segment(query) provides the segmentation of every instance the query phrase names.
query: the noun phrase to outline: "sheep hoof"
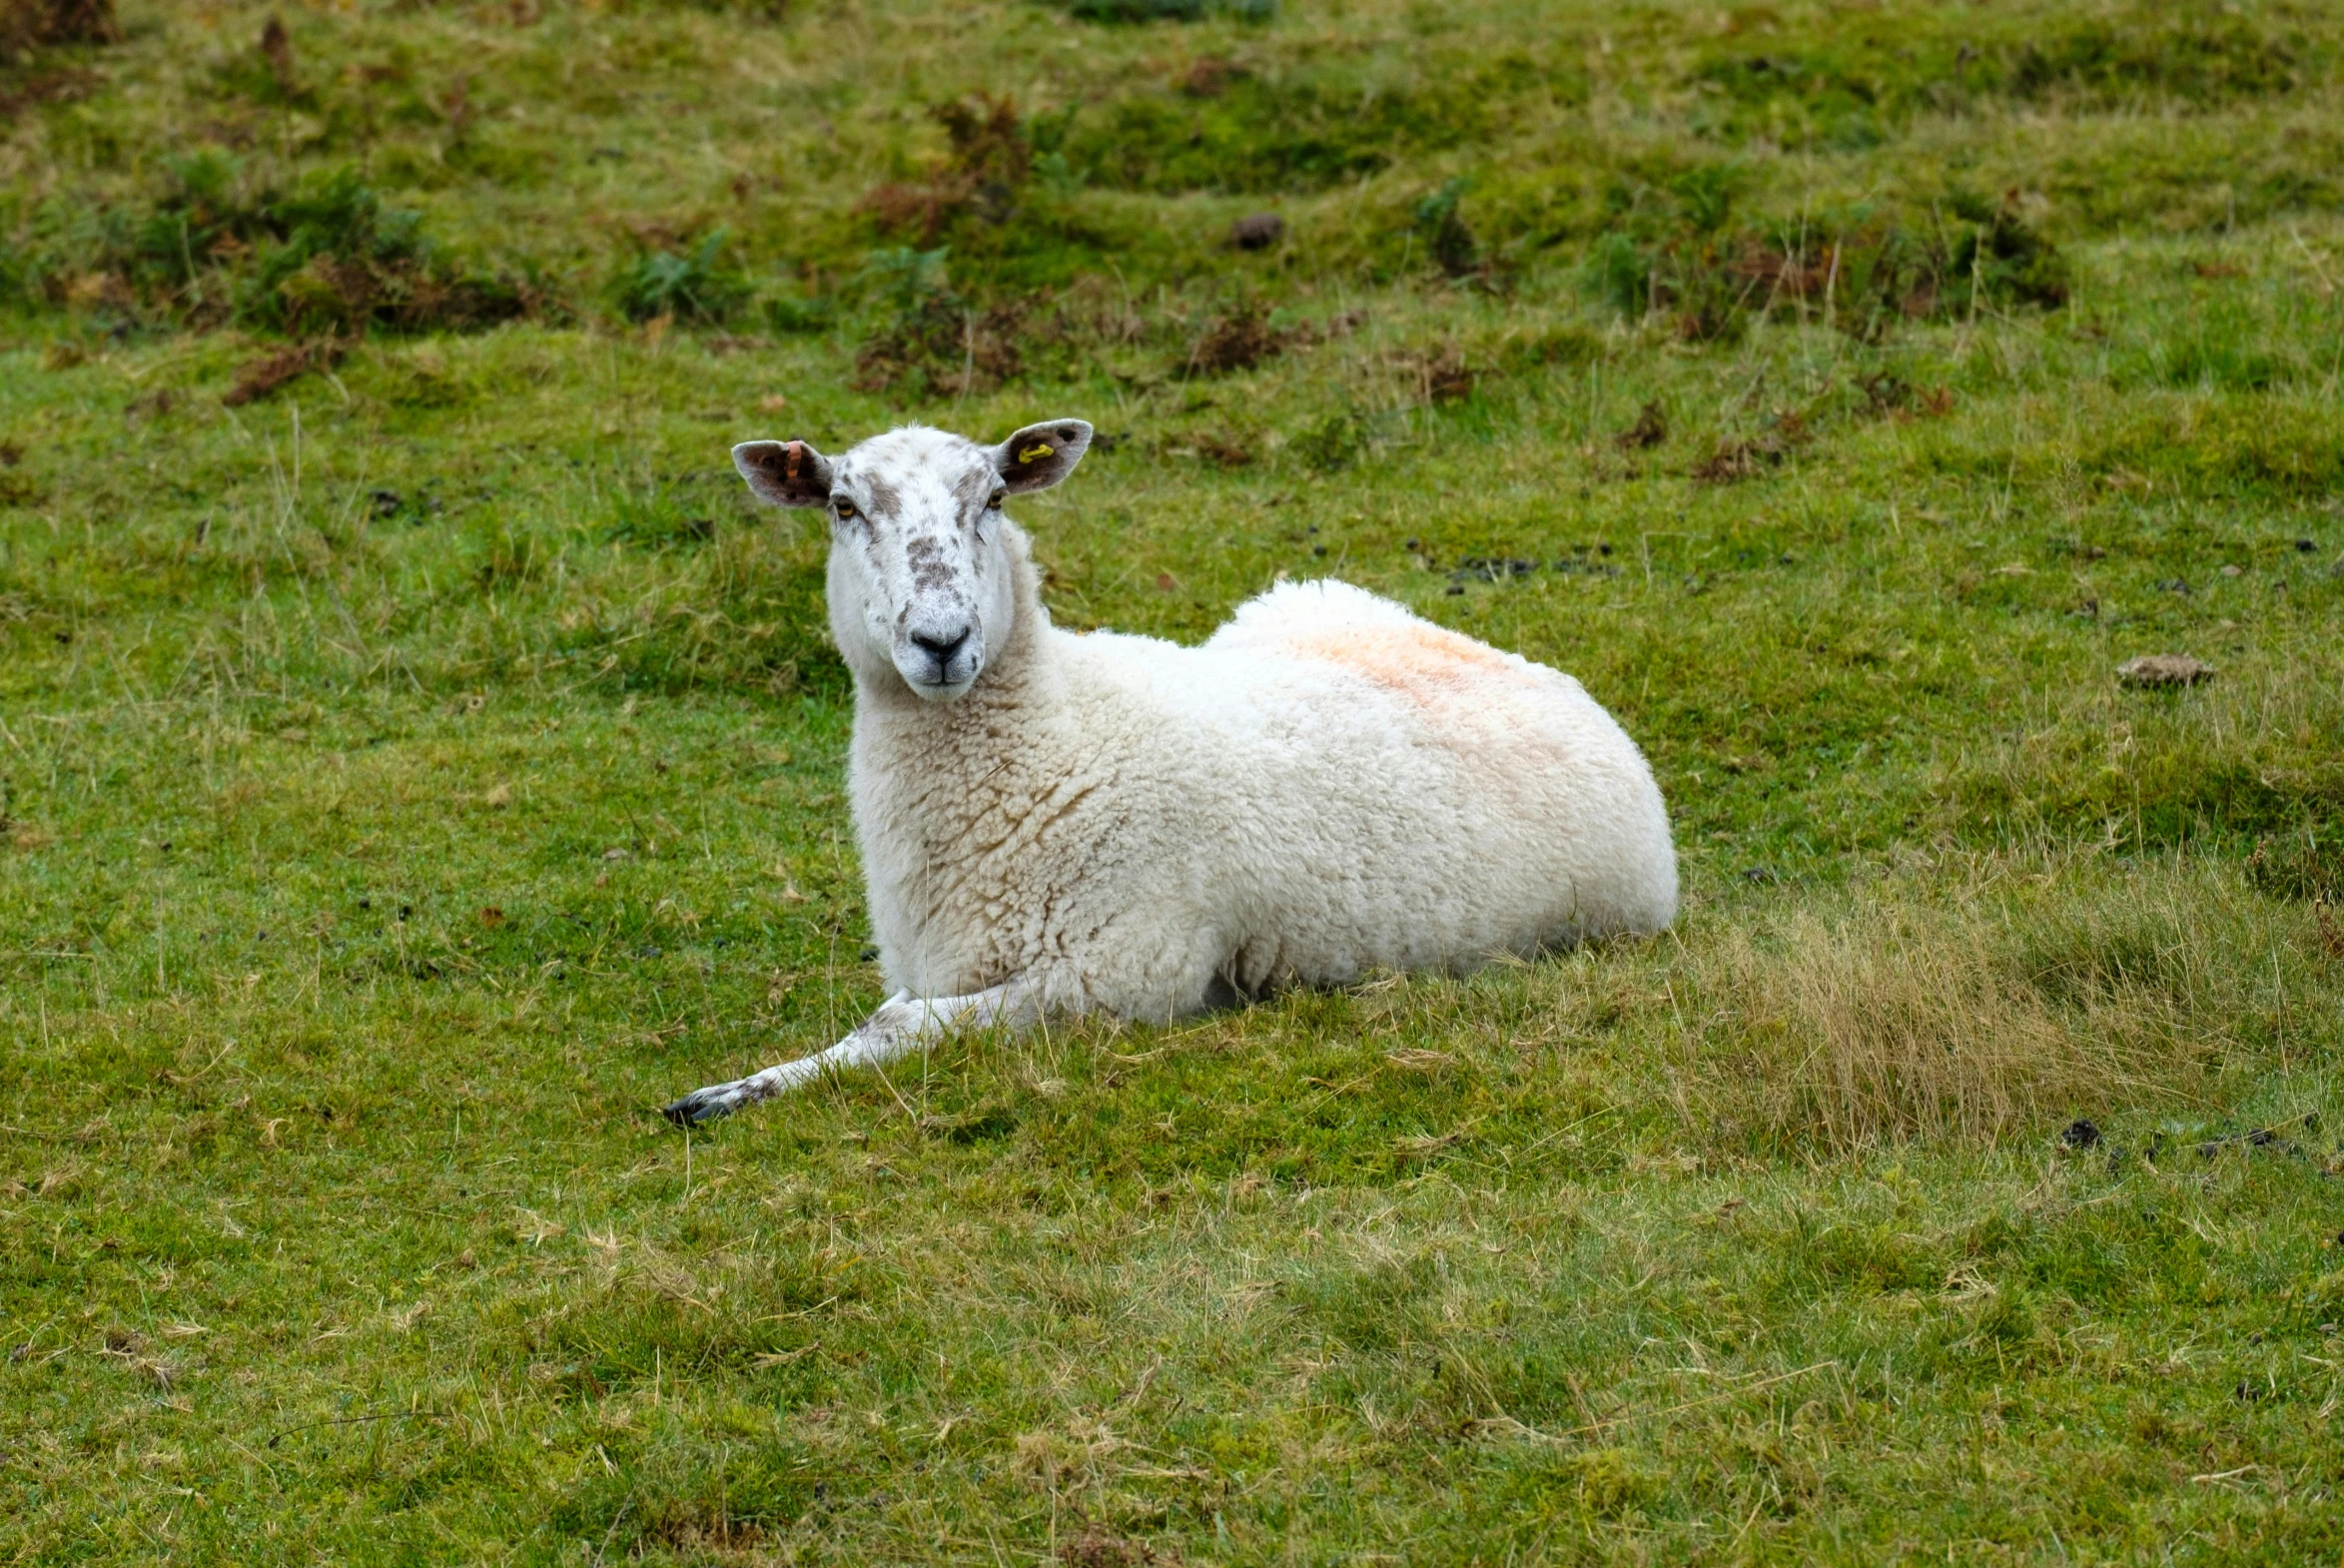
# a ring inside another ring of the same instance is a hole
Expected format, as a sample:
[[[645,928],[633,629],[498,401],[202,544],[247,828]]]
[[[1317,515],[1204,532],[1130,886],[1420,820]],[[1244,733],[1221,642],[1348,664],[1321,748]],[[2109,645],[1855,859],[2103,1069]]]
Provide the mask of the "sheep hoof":
[[[737,1097],[731,1092],[732,1086],[726,1085],[697,1090],[662,1108],[662,1115],[679,1128],[705,1124],[730,1115],[738,1106]]]

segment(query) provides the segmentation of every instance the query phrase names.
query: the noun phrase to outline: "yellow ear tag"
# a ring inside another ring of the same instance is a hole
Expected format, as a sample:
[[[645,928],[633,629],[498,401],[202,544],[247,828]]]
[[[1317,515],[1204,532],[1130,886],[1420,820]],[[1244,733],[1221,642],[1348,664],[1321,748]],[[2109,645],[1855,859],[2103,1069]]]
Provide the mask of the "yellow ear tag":
[[[1055,454],[1055,448],[1045,443],[1037,443],[1020,451],[1017,455],[1017,459],[1021,464],[1034,462],[1041,458]]]

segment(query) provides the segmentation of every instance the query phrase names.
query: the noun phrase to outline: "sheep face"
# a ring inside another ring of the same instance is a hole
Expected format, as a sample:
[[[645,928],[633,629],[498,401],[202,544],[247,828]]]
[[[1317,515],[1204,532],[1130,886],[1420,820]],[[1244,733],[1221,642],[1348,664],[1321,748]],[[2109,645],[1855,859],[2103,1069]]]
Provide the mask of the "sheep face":
[[[757,495],[776,504],[821,507],[832,521],[827,587],[833,636],[850,667],[865,685],[899,683],[924,700],[950,702],[967,693],[986,667],[988,652],[1007,645],[1017,610],[1014,564],[1004,543],[1002,505],[1008,495],[1055,484],[1072,470],[1090,444],[1092,425],[1066,418],[1026,427],[990,449],[951,432],[910,425],[867,440],[832,460],[802,441],[751,441],[734,448],[734,462]]]

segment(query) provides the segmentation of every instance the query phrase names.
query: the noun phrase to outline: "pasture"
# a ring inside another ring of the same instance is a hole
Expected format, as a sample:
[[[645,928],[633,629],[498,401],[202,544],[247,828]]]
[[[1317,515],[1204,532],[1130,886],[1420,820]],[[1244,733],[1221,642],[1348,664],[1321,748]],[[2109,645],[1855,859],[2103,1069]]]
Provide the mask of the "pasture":
[[[2344,12],[2325,4],[1200,0],[5,0],[0,45],[0,1549],[12,1562],[1391,1563],[2074,1561],[2333,1563],[2344,1548]],[[1165,1028],[1062,1022],[829,1084],[686,1135],[655,1114],[674,1095],[827,1045],[879,1000],[842,777],[852,695],[822,620],[822,520],[755,507],[725,457],[736,439],[801,434],[829,450],[913,417],[986,438],[1069,414],[1103,437],[1067,485],[1019,500],[1057,621],[1196,640],[1276,577],[1336,574],[1579,677],[1648,751],[1673,810],[1687,896],[1674,932],[1451,978],[1389,976]],[[2171,652],[2213,667],[2195,683],[2127,684],[2119,664]]]

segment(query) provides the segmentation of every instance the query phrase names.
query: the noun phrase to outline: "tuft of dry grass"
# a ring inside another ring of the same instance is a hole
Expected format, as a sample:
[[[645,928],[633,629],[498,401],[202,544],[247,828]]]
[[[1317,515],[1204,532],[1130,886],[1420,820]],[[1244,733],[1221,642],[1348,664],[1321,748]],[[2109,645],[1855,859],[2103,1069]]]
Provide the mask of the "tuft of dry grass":
[[[1880,896],[1836,918],[1802,910],[1765,929],[1737,928],[1695,954],[1691,983],[1705,1010],[1704,1044],[1679,1083],[1680,1103],[1719,1132],[1767,1146],[1813,1144],[1841,1151],[1924,1137],[1980,1142],[2077,1114],[2199,1098],[2254,1012],[2253,959],[2226,953],[2218,902],[2164,877],[2109,888],[2087,907],[2050,917],[1998,902],[1943,905]]]

